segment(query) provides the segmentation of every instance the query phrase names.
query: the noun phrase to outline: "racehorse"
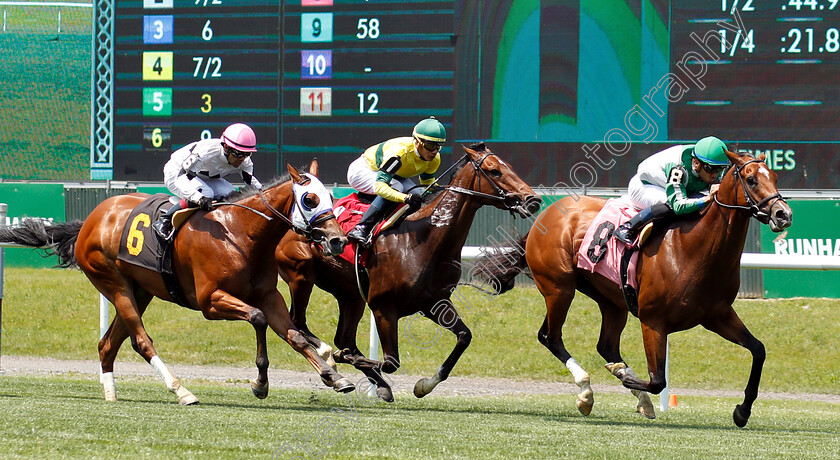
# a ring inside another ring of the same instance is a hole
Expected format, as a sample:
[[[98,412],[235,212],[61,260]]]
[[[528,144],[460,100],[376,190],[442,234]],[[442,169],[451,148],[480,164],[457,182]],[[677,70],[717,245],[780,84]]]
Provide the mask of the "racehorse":
[[[394,373],[400,365],[398,346],[398,319],[418,312],[450,330],[458,338],[455,347],[434,376],[417,382],[413,391],[417,397],[424,397],[440,382],[446,379],[471,340],[471,332],[448,299],[461,278],[460,254],[477,210],[487,204],[526,217],[539,210],[541,200],[529,186],[503,161],[481,143],[464,148],[465,154],[456,164],[460,166],[448,187],[431,201],[399,225],[385,231],[375,239],[368,253],[366,266],[369,271],[369,288],[366,299],[360,296],[354,265],[340,258],[325,257],[311,250],[311,245],[297,235],[287,234],[278,245],[275,256],[283,279],[289,284],[291,292],[291,317],[296,326],[319,348],[324,344],[307,328],[305,312],[314,283],[337,298],[340,312],[335,339],[335,361],[355,366],[377,385],[377,396],[388,402],[393,401],[393,393],[380,372]],[[383,361],[374,361],[365,357],[355,344],[358,324],[364,312],[366,300],[373,313],[383,352]]]
[[[510,253],[519,257],[500,270],[495,263],[505,263],[503,258],[492,256],[496,260],[480,260],[476,262],[503,287],[510,288],[513,276],[527,266],[546,303],[547,314],[537,337],[571,372],[582,391],[578,396],[578,409],[587,416],[594,402],[589,382],[589,376],[567,351],[562,339],[562,328],[576,289],[596,301],[602,314],[602,327],[596,350],[609,363],[605,366],[629,389],[657,394],[666,387],[665,373],[667,335],[700,325],[749,350],[753,361],[743,403],[736,406],[732,416],[736,426],[746,426],[757,393],[765,355],[764,345],[751,334],[732,307],[738,291],[740,257],[744,247],[750,217],[754,217],[777,233],[792,225],[792,211],[776,188],[776,175],[764,162],[764,154],[756,158],[726,152],[732,164],[723,179],[713,201],[704,209],[700,217],[675,220],[668,225],[667,231],[655,231],[641,248],[637,267],[638,281],[638,315],[641,325],[650,381],[643,381],[627,367],[620,354],[620,335],[626,324],[628,309],[619,286],[602,276],[576,267],[580,245],[589,226],[606,201],[601,198],[568,196],[544,211],[520,243],[525,247],[524,255]]]
[[[316,177],[300,174],[289,165],[290,180],[248,193],[226,206],[220,204],[210,212],[198,212],[185,222],[173,242],[173,267],[187,307],[202,312],[207,320],[247,320],[256,330],[258,379],[251,386],[256,396],[264,398],[268,390],[267,369],[269,365],[265,349],[266,329],[270,327],[308,360],[327,385],[340,392],[349,392],[355,388],[351,382],[334,371],[314,349],[292,322],[283,298],[277,289],[278,270],[273,254],[282,236],[293,229],[302,233],[305,240],[316,241],[331,254],[341,254],[347,241],[332,213],[332,202],[328,191]],[[99,345],[106,400],[116,401],[116,392],[113,379],[113,364],[119,348],[126,337],[131,337],[132,348],[147,361],[183,405],[198,403],[198,399],[175,378],[158,355],[144,327],[141,317],[153,297],[175,302],[159,273],[124,262],[117,258],[122,232],[131,211],[149,196],[136,193],[109,198],[98,205],[85,220],[47,226],[36,221],[29,221],[22,227],[0,230],[0,240],[36,247],[47,247],[59,257],[61,267],[78,266],[97,289],[115,306],[117,315]],[[142,248],[144,235],[138,231],[133,244]]]

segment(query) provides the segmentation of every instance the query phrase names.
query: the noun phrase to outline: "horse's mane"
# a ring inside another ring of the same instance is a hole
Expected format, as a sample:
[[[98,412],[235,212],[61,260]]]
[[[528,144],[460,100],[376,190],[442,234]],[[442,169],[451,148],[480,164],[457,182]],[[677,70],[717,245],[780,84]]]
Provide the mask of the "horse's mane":
[[[257,194],[258,190],[252,187],[244,187],[235,191],[226,197],[224,201],[232,202],[239,201]],[[263,184],[263,190],[286,182],[291,180],[291,175],[287,172],[282,174],[271,179],[267,182]],[[296,168],[301,174],[310,172],[309,171],[310,164],[309,164]]]
[[[247,187],[242,187],[228,195],[224,200],[228,202],[235,202],[243,200],[259,193],[258,189],[249,186]],[[263,184],[263,190],[281,184],[290,180],[290,175],[287,173],[275,177]]]

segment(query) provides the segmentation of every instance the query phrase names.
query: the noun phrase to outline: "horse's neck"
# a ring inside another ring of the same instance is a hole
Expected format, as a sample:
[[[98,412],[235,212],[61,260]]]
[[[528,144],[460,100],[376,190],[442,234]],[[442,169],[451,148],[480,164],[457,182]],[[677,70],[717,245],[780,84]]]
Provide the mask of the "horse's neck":
[[[735,269],[740,265],[740,257],[743,251],[747,235],[750,217],[737,210],[724,208],[713,202],[697,224],[690,232],[683,235],[683,237],[693,240],[694,244],[685,247],[694,247],[697,254],[702,254],[703,258],[708,265],[724,268]]]
[[[431,227],[430,232],[430,240],[435,241],[436,247],[446,248],[441,250],[441,254],[451,257],[459,258],[477,212],[482,205],[476,197],[450,190],[443,193],[433,204],[433,210],[430,216]],[[468,164],[455,178],[450,186],[455,186],[467,189],[473,189],[471,182],[475,182],[477,175],[468,174]]]
[[[267,207],[258,193],[239,202],[241,204],[268,216],[270,220],[257,214],[251,210],[235,206],[228,206],[229,217],[225,225],[231,230],[236,230],[240,236],[246,236],[257,245],[272,247],[270,254],[288,229],[288,225],[283,219],[279,218]],[[288,217],[291,202],[290,195],[284,194],[280,186],[271,189],[265,193],[268,204],[283,215]]]

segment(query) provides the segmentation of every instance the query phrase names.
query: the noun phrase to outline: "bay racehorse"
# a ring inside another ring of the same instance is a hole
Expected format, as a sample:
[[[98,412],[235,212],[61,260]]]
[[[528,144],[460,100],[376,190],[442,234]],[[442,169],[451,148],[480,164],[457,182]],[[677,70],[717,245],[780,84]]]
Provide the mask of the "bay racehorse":
[[[594,401],[587,374],[567,351],[562,338],[562,328],[576,289],[596,301],[602,316],[602,327],[596,351],[608,362],[606,366],[627,388],[657,394],[666,387],[665,374],[667,335],[700,325],[749,350],[753,361],[743,403],[736,406],[733,415],[736,426],[743,427],[747,423],[758,390],[765,354],[764,345],[751,334],[732,307],[739,288],[739,265],[746,238],[750,216],[754,217],[777,233],[791,225],[793,212],[777,190],[775,173],[764,163],[764,154],[756,158],[726,152],[732,164],[725,175],[713,200],[698,217],[675,220],[667,226],[667,231],[655,231],[642,247],[637,266],[638,286],[638,315],[641,325],[650,381],[639,378],[625,364],[620,354],[620,335],[626,324],[628,309],[619,286],[600,275],[576,267],[579,247],[590,224],[604,204],[605,199],[574,196],[565,197],[543,211],[521,243],[526,251],[520,256],[502,270],[497,267],[507,259],[494,256],[496,260],[480,260],[475,263],[494,278],[497,285],[509,288],[513,277],[527,265],[538,289],[545,298],[547,313],[537,337],[571,372],[582,391],[578,396],[578,409],[587,416]]]
[[[260,376],[251,386],[258,397],[265,397],[268,390],[267,369],[269,365],[265,348],[266,330],[268,326],[309,361],[327,385],[341,392],[353,391],[354,386],[349,380],[336,373],[313,348],[292,322],[283,298],[277,289],[278,270],[273,254],[281,238],[294,227],[305,240],[314,240],[333,254],[340,254],[348,241],[333,217],[330,193],[315,176],[301,175],[289,165],[290,180],[246,194],[228,206],[221,205],[209,212],[198,211],[185,222],[174,239],[173,265],[187,308],[201,311],[208,320],[246,320],[255,328],[257,339],[257,365]],[[116,400],[113,370],[114,360],[123,341],[130,336],[133,349],[151,365],[170,391],[176,394],[181,404],[193,404],[199,401],[171,373],[158,355],[140,317],[153,297],[175,302],[159,273],[117,259],[123,229],[132,210],[149,196],[142,194],[129,194],[110,198],[99,204],[85,220],[47,226],[37,221],[29,221],[22,227],[0,230],[0,240],[35,247],[44,247],[58,255],[61,267],[78,266],[95,286],[115,307],[117,315],[98,345],[107,400]],[[132,244],[142,248],[143,234],[139,233]]]
[[[539,210],[541,200],[510,166],[481,143],[464,149],[466,154],[457,163],[460,167],[445,190],[395,228],[388,229],[375,239],[368,254],[369,288],[366,299],[360,296],[354,265],[340,258],[326,257],[312,250],[309,243],[297,235],[286,234],[276,249],[276,258],[282,278],[289,284],[291,292],[291,316],[296,326],[319,348],[322,343],[307,327],[305,314],[312,288],[316,284],[337,299],[340,312],[335,339],[335,361],[355,366],[377,385],[377,396],[386,401],[393,401],[393,393],[380,372],[394,373],[400,365],[398,346],[398,319],[418,312],[452,332],[457,340],[454,349],[433,377],[419,380],[414,389],[415,396],[422,397],[430,392],[438,383],[446,379],[471,340],[471,333],[449,300],[461,277],[460,254],[477,210],[484,205],[491,205],[526,217]],[[383,361],[374,361],[365,357],[356,345],[356,332],[367,302],[373,312],[383,351]]]

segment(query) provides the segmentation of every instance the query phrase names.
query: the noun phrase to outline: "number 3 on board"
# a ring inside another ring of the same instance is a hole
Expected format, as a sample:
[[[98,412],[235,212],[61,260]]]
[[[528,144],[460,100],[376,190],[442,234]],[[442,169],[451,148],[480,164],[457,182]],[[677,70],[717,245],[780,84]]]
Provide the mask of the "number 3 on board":
[[[144,236],[141,229],[139,227],[141,223],[147,228],[150,226],[150,216],[145,213],[139,213],[134,219],[131,224],[130,229],[127,235],[126,247],[130,255],[136,256],[139,255],[143,248],[144,240]]]
[[[209,113],[212,109],[212,98],[210,94],[206,93],[202,94],[201,98],[204,102],[204,104],[200,109],[202,113]]]

